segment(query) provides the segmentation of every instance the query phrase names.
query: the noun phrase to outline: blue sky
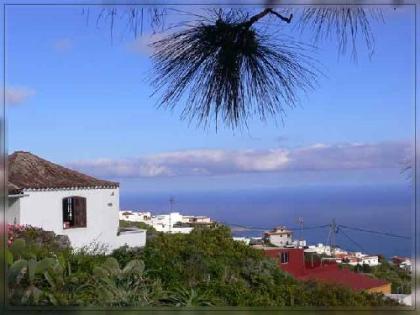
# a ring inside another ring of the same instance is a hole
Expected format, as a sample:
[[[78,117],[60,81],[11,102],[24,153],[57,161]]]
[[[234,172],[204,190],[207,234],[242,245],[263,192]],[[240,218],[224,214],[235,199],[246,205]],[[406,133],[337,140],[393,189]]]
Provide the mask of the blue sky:
[[[54,6],[50,7],[21,6],[7,8],[6,41],[6,78],[9,100],[7,108],[8,128],[8,152],[19,150],[30,151],[49,160],[76,168],[93,175],[119,180],[128,191],[145,190],[238,189],[246,187],[264,187],[280,185],[363,184],[401,184],[406,180],[400,174],[402,160],[409,155],[409,145],[413,138],[414,88],[414,10],[410,6],[385,11],[385,23],[374,23],[375,53],[370,60],[362,44],[357,63],[351,62],[349,56],[338,58],[335,45],[328,42],[320,43],[317,55],[326,76],[319,79],[319,88],[302,97],[298,108],[288,109],[283,123],[251,121],[248,131],[215,130],[211,128],[203,130],[178,119],[178,113],[155,108],[156,99],[150,97],[152,91],[146,79],[151,69],[146,35],[136,39],[121,28],[116,29],[112,43],[107,24],[95,25],[95,10],[91,10],[91,18],[88,24],[81,7]],[[290,35],[289,27],[282,24],[281,29]],[[144,33],[151,31],[145,26]]]

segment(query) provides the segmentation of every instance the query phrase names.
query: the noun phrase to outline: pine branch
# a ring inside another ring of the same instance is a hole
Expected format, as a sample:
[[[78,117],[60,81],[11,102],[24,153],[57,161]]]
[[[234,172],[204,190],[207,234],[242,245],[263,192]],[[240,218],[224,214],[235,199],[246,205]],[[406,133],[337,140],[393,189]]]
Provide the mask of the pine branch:
[[[265,9],[259,13],[253,16],[247,21],[242,23],[242,24],[245,28],[249,28],[250,27],[264,17],[269,14],[272,14],[279,18],[283,21],[287,23],[290,23],[293,17],[293,13],[292,15],[291,13],[289,17],[286,17],[275,11],[271,8],[267,8]]]

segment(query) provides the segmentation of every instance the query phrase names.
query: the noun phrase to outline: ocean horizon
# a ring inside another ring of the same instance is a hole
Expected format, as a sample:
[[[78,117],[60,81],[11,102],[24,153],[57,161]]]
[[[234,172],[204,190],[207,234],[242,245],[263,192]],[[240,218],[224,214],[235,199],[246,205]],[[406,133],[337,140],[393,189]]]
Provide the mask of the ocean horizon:
[[[230,225],[239,225],[256,227],[268,230],[281,224],[294,229],[294,238],[304,238],[308,244],[327,243],[329,227],[309,229],[311,227],[329,224],[334,218],[337,224],[354,228],[371,230],[411,237],[413,228],[411,223],[413,214],[412,188],[408,184],[404,185],[311,187],[309,186],[281,188],[237,190],[180,192],[121,192],[120,208],[124,210],[150,211],[154,214],[170,213],[169,199],[172,195],[176,199],[172,210],[187,215],[206,215],[217,221]],[[348,229],[338,229],[336,245],[346,250],[366,252],[370,254],[381,254],[387,257],[398,255],[412,257],[412,238],[406,239]],[[244,231],[233,231],[233,236],[262,236],[263,230],[246,230]],[[298,222],[299,217],[304,218],[304,229],[300,232]]]

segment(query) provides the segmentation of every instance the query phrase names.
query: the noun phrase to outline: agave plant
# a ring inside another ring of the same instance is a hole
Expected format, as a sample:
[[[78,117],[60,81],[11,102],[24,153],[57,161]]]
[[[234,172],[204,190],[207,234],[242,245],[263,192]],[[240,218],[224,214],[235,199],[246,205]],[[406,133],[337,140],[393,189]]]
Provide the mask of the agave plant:
[[[170,292],[168,298],[166,299],[166,303],[179,307],[187,307],[208,306],[213,306],[213,303],[207,292],[202,292],[193,288],[187,289],[189,288],[177,288]]]
[[[126,264],[124,268],[121,269],[117,260],[110,256],[101,266],[94,267],[93,271],[94,283],[96,287],[97,301],[112,306],[130,306],[139,305],[147,303],[147,295],[145,287],[143,285],[143,277],[142,277],[145,267],[143,261],[139,260],[132,260]]]

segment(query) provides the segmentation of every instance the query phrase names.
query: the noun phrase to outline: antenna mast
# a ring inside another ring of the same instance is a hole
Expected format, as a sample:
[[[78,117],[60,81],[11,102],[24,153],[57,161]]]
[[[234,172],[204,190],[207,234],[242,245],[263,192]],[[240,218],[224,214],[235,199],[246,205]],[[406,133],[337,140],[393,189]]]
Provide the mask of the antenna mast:
[[[334,217],[330,226],[330,243],[331,255],[334,256],[335,256],[336,242],[336,234],[338,231],[337,225]]]
[[[301,215],[298,219],[298,223],[300,227],[299,234],[299,241],[300,243],[299,246],[303,240],[303,234],[304,220],[302,216]]]
[[[172,195],[169,200],[170,206],[170,212],[173,212],[173,210],[175,202],[175,199]]]

